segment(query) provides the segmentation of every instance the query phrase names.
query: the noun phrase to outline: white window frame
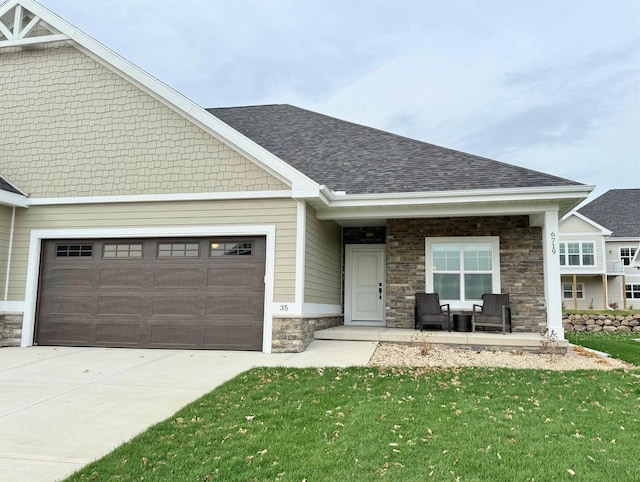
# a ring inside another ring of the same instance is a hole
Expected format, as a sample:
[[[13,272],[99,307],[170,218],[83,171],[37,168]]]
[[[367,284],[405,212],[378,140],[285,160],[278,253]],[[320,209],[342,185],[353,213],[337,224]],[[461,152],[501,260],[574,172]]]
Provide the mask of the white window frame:
[[[638,247],[636,246],[620,246],[618,250],[619,258],[619,259],[623,264],[623,266],[630,266],[632,265],[638,251]],[[630,256],[629,257],[625,256],[623,258],[622,254],[622,250],[624,249],[628,249],[630,254]],[[624,263],[624,259],[628,259],[630,263]]]
[[[596,267],[596,243],[593,241],[564,241],[560,243],[560,266],[564,268],[571,267]],[[579,249],[578,252],[579,260],[579,264],[569,264],[569,254],[567,250],[567,244],[578,244]],[[585,254],[593,256],[593,264],[587,264],[583,263]],[[589,244],[593,246],[593,253],[584,253],[584,245],[586,245]],[[563,257],[565,261],[564,265],[562,261]]]
[[[574,300],[573,284],[572,282],[562,282],[562,294],[563,300]],[[576,299],[580,300],[584,300],[585,296],[584,283],[580,282],[576,282]],[[570,286],[571,296],[566,298],[565,293],[566,292],[565,287],[566,285]]]
[[[432,245],[443,243],[463,245],[466,244],[490,244],[492,248],[492,289],[493,293],[501,293],[500,268],[500,244],[498,236],[484,236],[472,237],[463,236],[459,237],[429,237],[425,238],[425,280],[426,292],[434,293],[434,281],[433,277],[434,271],[432,253]],[[454,300],[440,299],[440,303],[449,303],[452,310],[473,310],[473,304],[479,304],[479,300]],[[464,296],[464,280],[462,280],[461,287],[461,296]],[[462,269],[460,273],[463,279],[464,272]]]
[[[634,282],[630,283],[625,283],[625,293],[627,301],[632,300],[636,300],[640,299],[640,296],[637,298],[633,296],[636,293],[640,293],[640,283]],[[629,293],[631,293],[631,296],[629,296]],[[626,288],[629,287],[629,289]]]

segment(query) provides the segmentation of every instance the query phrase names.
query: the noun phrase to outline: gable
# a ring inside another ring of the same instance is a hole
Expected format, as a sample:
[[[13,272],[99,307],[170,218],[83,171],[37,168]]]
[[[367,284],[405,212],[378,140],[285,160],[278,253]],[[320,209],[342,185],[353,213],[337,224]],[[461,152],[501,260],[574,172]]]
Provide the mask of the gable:
[[[601,231],[599,229],[574,215],[572,215],[560,222],[560,230],[561,234],[584,233],[588,233],[601,234]]]
[[[33,197],[63,197],[277,190],[290,189],[287,185],[153,97],[82,52],[62,41],[23,50],[14,48],[0,50],[0,109],[5,117],[0,126],[0,172],[16,186]]]

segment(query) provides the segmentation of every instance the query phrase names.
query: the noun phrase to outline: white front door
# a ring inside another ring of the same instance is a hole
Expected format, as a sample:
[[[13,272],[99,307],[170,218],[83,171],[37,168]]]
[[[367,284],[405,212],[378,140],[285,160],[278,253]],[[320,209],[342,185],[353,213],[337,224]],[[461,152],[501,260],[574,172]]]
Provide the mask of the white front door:
[[[345,252],[346,257],[345,270],[345,324],[379,326],[384,326],[385,322],[385,245],[347,245]]]

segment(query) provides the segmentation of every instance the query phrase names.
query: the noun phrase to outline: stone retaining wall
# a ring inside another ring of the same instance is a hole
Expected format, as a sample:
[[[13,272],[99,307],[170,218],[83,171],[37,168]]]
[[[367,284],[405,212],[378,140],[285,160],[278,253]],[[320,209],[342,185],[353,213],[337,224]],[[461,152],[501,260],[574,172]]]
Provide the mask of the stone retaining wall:
[[[345,322],[342,315],[338,316],[327,316],[305,317],[286,318],[274,317],[272,329],[272,352],[303,352],[313,339],[315,331],[341,325]]]
[[[595,332],[640,332],[640,314],[623,316],[617,315],[575,314],[563,315],[563,326],[566,332],[590,331]]]
[[[20,346],[21,341],[22,321],[22,314],[0,314],[0,347]]]

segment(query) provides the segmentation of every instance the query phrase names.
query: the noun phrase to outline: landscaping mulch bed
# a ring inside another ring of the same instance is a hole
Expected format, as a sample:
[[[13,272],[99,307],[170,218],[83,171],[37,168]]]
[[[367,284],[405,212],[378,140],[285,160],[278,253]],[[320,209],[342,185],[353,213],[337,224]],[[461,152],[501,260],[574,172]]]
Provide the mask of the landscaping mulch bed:
[[[607,370],[636,368],[632,364],[613,358],[604,357],[590,352],[579,346],[570,347],[566,354],[545,354],[514,351],[475,351],[467,349],[458,349],[436,345],[422,344],[412,345],[388,343],[380,343],[370,361],[368,365],[379,367],[418,367],[441,368],[476,367],[491,367],[550,370],[562,371],[569,370]]]

